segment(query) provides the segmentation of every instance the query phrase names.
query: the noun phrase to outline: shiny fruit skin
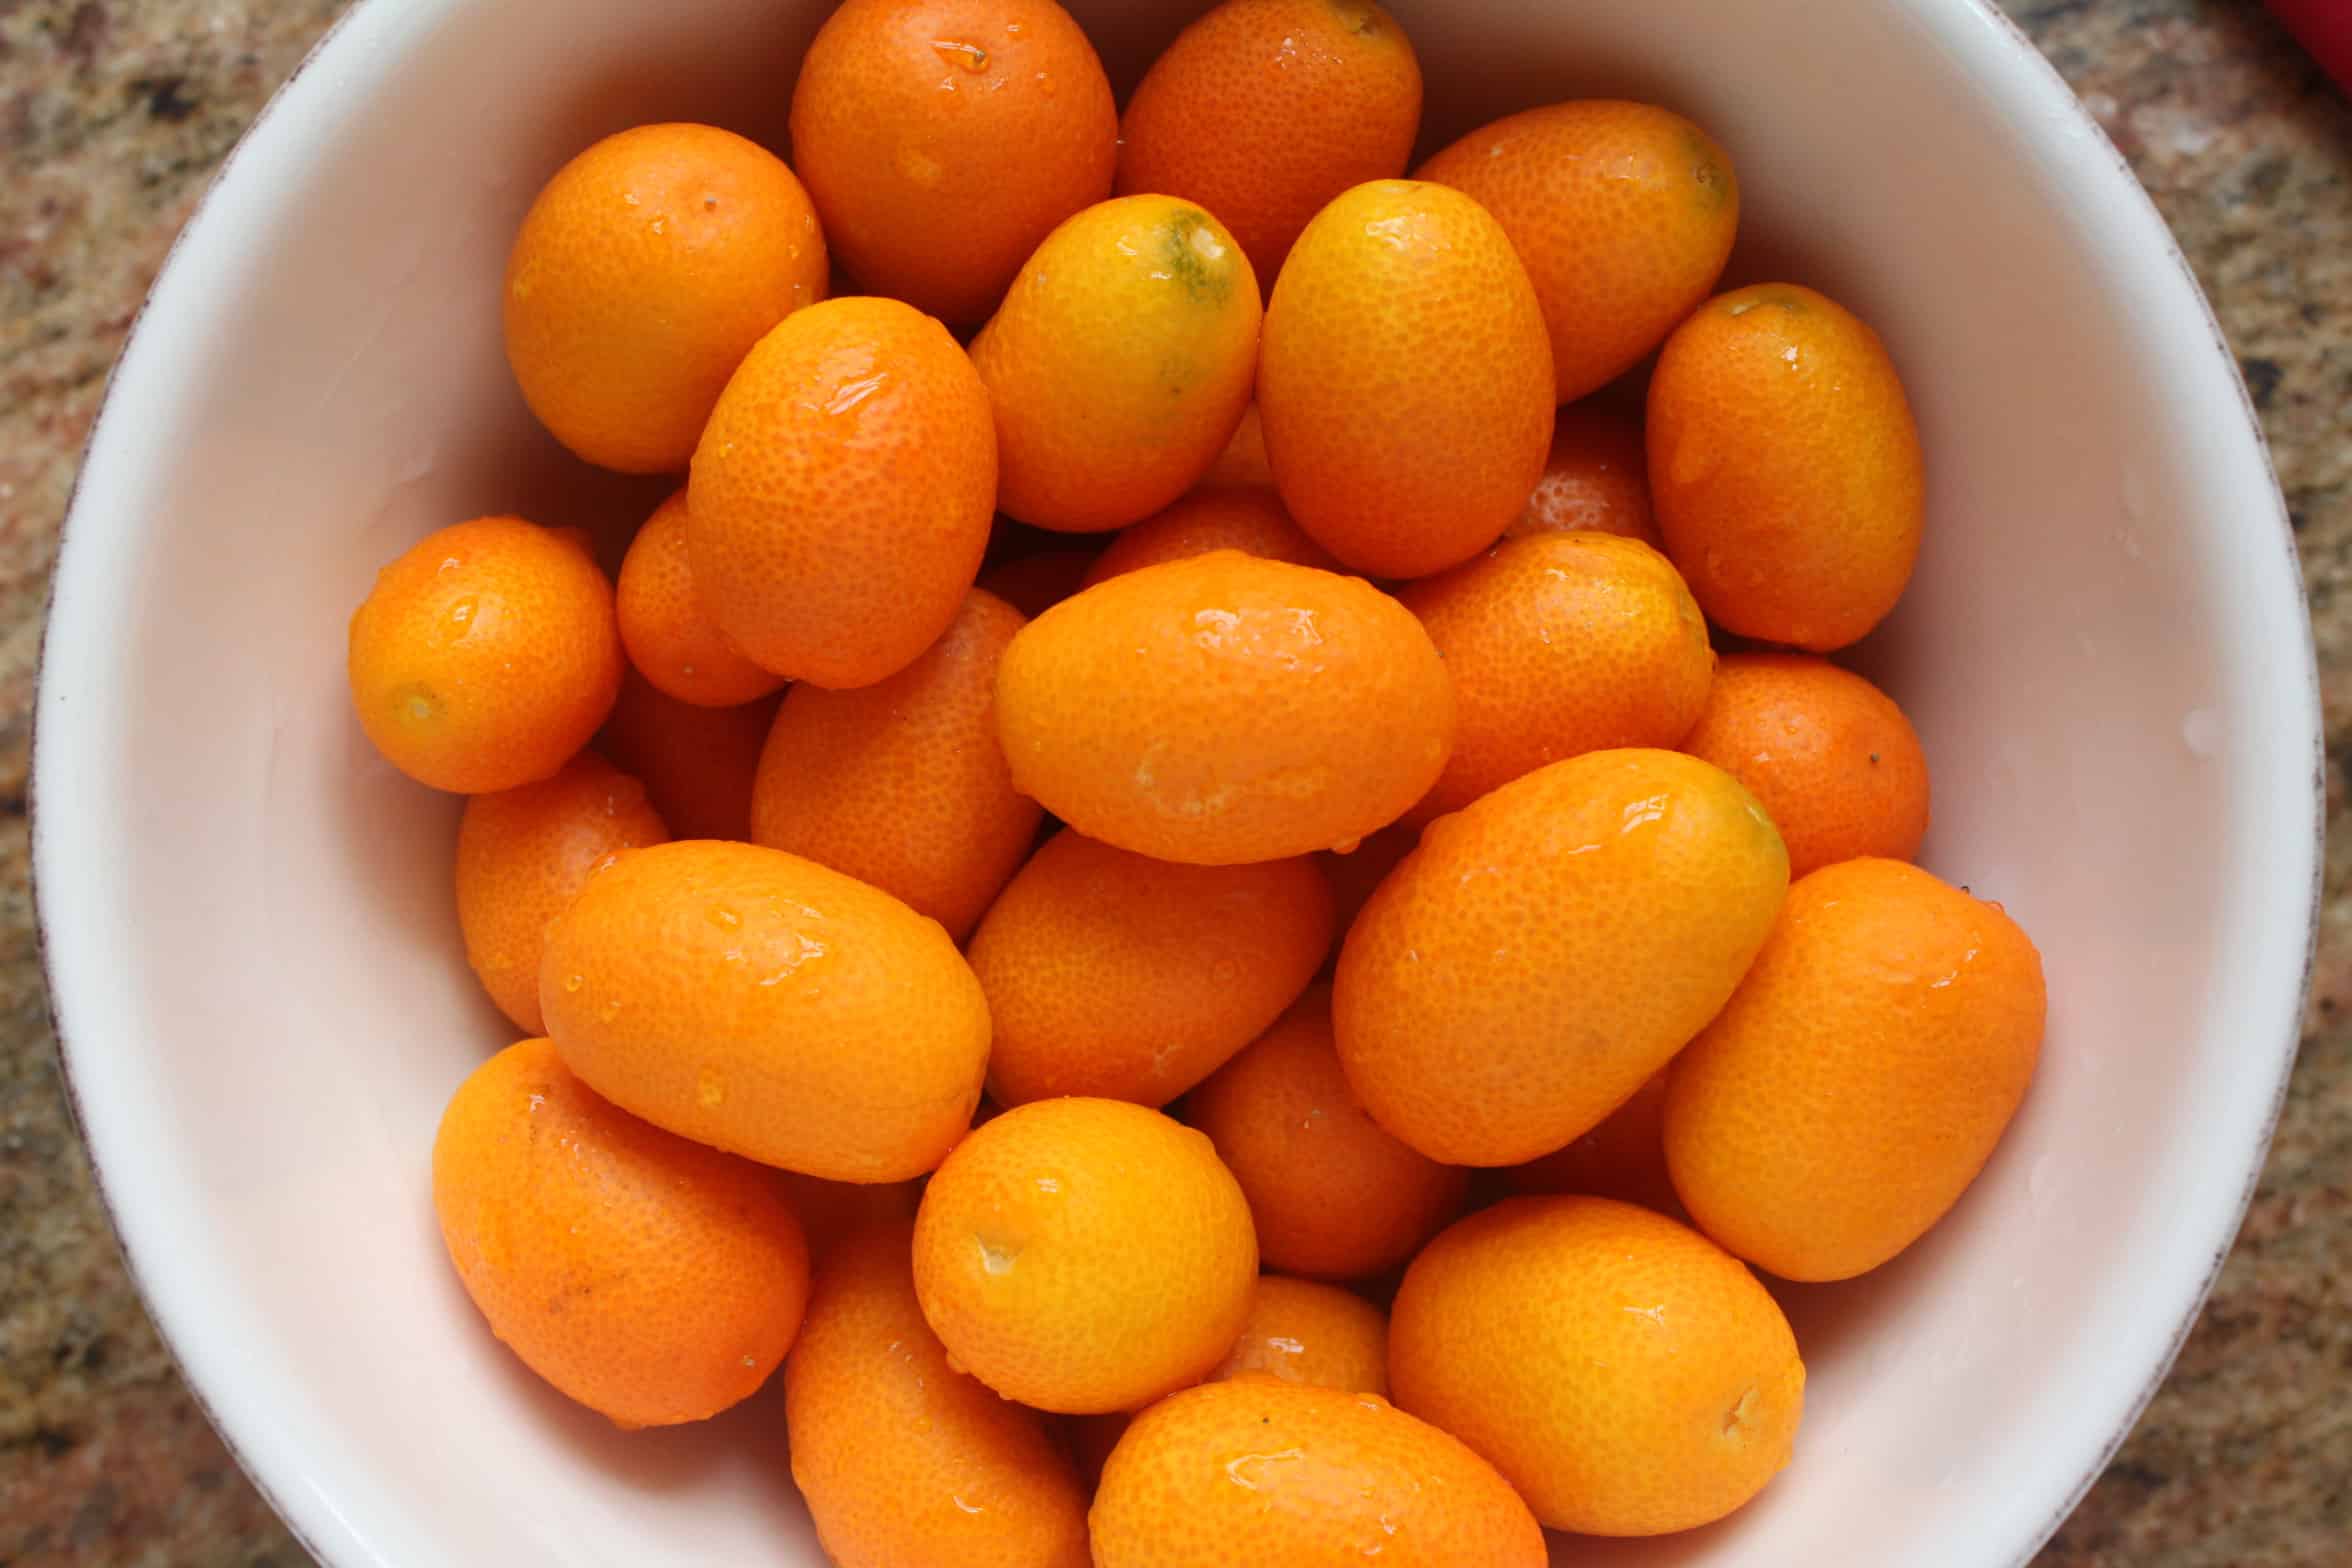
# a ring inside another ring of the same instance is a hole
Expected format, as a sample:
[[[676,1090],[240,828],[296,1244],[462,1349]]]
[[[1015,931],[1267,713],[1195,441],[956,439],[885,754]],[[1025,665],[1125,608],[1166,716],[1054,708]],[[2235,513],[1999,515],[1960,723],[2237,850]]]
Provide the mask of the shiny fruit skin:
[[[808,860],[748,844],[684,841],[626,853],[594,878],[548,932],[540,992],[549,1030],[572,1070],[618,1105],[680,1134],[766,1163],[833,1180],[886,1183],[931,1170],[968,1127],[986,1063],[990,1027],[978,985],[942,929],[892,897]]]
[[[728,641],[704,611],[694,588],[687,541],[686,493],[682,488],[655,510],[631,542],[616,583],[616,612],[620,636],[633,668],[665,695],[697,706],[723,708],[751,703],[782,688],[784,680],[751,662]]]
[[[957,1364],[1011,1400],[1068,1415],[1131,1410],[1202,1378],[1227,1355],[1247,1318],[1257,1273],[1257,1255],[1246,1200],[1203,1136],[1150,1109],[1108,1099],[1062,1098],[1012,1108],[971,1132],[927,1183],[916,1225],[913,1266],[923,1313]]]
[[[1154,62],[1133,94],[1123,117],[1116,187],[1121,193],[1162,192],[1201,203],[1227,221],[1262,281],[1271,284],[1303,227],[1332,199],[1356,184],[1403,175],[1418,131],[1424,85],[1412,45],[1394,19],[1372,0],[1226,0],[1193,21]]]
[[[790,313],[825,297],[829,269],[825,241],[802,183],[782,161],[749,140],[713,126],[675,123],[642,126],[605,138],[577,156],[549,181],[526,216],[507,263],[503,311],[507,359],[533,412],[564,445],[589,463],[629,473],[650,474],[683,470],[723,386],[752,345]]]
[[[1528,1508],[1496,1470],[1455,1438],[1369,1394],[1308,1387],[1254,1374],[1177,1393],[1136,1417],[1111,1453],[1089,1514],[1095,1568],[1230,1568],[1245,1563],[1301,1568],[1354,1568],[1368,1560],[1410,1568],[1540,1568],[1550,1559],[1542,1533]]]
[[[1069,533],[1098,533],[1139,521],[1173,502],[1195,484],[1227,446],[1252,395],[1262,306],[1248,260],[1214,217],[1193,204],[1163,195],[1116,198],[1089,208],[1057,227],[1024,265],[999,309],[971,344],[971,357],[989,391],[997,429],[1000,510],[1033,526]]]
[[[1772,815],[1789,849],[1792,878],[1838,861],[1868,856],[1901,860],[1915,859],[1930,822],[1930,776],[1921,740],[1900,707],[1869,681],[1813,655],[1763,653],[1729,656],[1721,662],[1702,717],[1679,747],[1738,776]]]
[[[1262,486],[1201,486],[1153,516],[1120,531],[1084,575],[1086,587],[1143,567],[1189,558],[1220,549],[1234,549],[1251,556],[1333,571],[1339,570],[1338,562],[1296,526],[1269,484]]]
[[[1400,1265],[1461,1208],[1467,1185],[1467,1172],[1429,1160],[1382,1129],[1356,1101],[1333,1046],[1329,989],[1317,986],[1266,1032],[1201,1085],[1186,1102],[1187,1121],[1208,1135],[1248,1196],[1263,1260],[1272,1268],[1313,1278],[1352,1279],[1374,1276]]]
[[[1307,986],[1331,949],[1334,932],[1330,892],[1314,865],[1303,858],[1235,866],[1185,866],[1156,861],[1063,830],[1040,847],[987,911],[969,945],[969,961],[987,998],[994,1030],[988,1085],[991,1099],[1008,1106],[1060,1095],[1088,1095],[1160,1107],[1186,1092],[1256,1038]]]
[[[1270,1376],[1289,1383],[1387,1397],[1386,1315],[1369,1301],[1340,1286],[1264,1273],[1257,1282],[1248,1318],[1233,1348],[1208,1380],[1222,1381],[1250,1374]]]
[[[1101,64],[1076,21],[1050,0],[848,0],[831,14],[808,49],[792,98],[789,124],[795,156],[839,261],[862,286],[959,325],[984,320],[1036,246],[1062,219],[1109,195],[1116,159],[1117,113]]]
[[[550,777],[587,743],[613,707],[625,662],[614,617],[612,590],[577,531],[553,531],[513,517],[486,517],[436,530],[381,570],[348,626],[347,674],[355,711],[370,740],[398,769],[430,787],[471,795],[509,789]]]
[[[908,665],[948,627],[979,570],[994,513],[998,464],[987,393],[966,355],[940,324],[895,301],[846,297],[796,313],[754,348],[722,395],[695,456],[689,488],[689,552],[694,579],[706,613],[745,656],[773,673],[839,690],[874,684]]]
[[[748,841],[751,789],[758,761],[780,702],[781,693],[736,708],[701,708],[662,694],[632,668],[625,670],[618,699],[595,745],[625,771],[641,780],[649,800],[676,838]]]
[[[1431,1158],[1452,1164],[1510,1166],[1552,1151],[1595,1126],[1690,1041],[1729,997],[1772,927],[1786,889],[1786,854],[1767,816],[1727,773],[1676,753],[1639,749],[1594,752],[1532,772],[1425,830],[1419,847],[1376,891],[1345,937],[1334,983],[1335,1042],[1351,1086],[1382,1127]]]
[[[470,797],[461,820],[455,858],[456,905],[469,964],[499,1009],[528,1035],[544,1032],[539,995],[539,973],[546,926],[566,909],[589,878],[619,852],[668,841],[667,828],[647,800],[643,786],[592,752],[582,752],[550,779],[506,791]]]
[[[997,687],[999,731],[1017,788],[1087,835],[1159,859],[1191,864],[1229,864],[1278,859],[1352,842],[1396,819],[1434,783],[1453,745],[1454,699],[1450,681],[1424,630],[1399,603],[1359,579],[1221,551],[1131,572],[1086,590],[1025,627],[1005,655]]]
[[[794,1342],[808,1288],[807,1256],[797,1221],[765,1170],[657,1129],[596,1097],[564,1067],[550,1041],[536,1038],[508,1047],[475,1069],[448,1103],[432,1149],[433,1199],[445,1245],[463,1285],[498,1337],[554,1387],[627,1429],[702,1420],[756,1392]]]
[[[802,856],[880,888],[941,924],[960,943],[1029,852],[1041,815],[1035,803],[1015,791],[995,734],[994,690],[1001,653],[1024,623],[1019,613],[994,596],[974,589],[946,633],[908,667],[874,686],[843,692],[802,685],[786,694],[763,753],[753,792],[752,841]]]
[[[1675,1063],[1665,1110],[1665,1146],[1674,1184],[1699,1226],[1728,1249],[1784,1279],[1831,1282],[1864,1273],[1899,1253],[1947,1213],[1981,1170],[2025,1095],[2037,1063],[2048,1003],[2039,953],[2003,909],[1898,861],[1862,859],[1827,866],[1796,882],[1771,938],[1727,1007]]]
[[[1357,186],[1334,200],[1307,226],[1274,285],[1265,320],[1257,393],[1271,463],[1283,500],[1300,527],[1351,568],[1377,577],[1416,578],[1459,564],[1490,546],[1522,511],[1545,465],[1553,428],[1554,400],[1550,350],[1534,289],[1503,231],[1473,200],[1443,186],[1388,179]]]
[[[1510,1190],[1527,1196],[1565,1195],[1606,1197],[1637,1204],[1678,1218],[1682,1210],[1666,1168],[1662,1129],[1671,1065],[1648,1080],[1599,1124],[1561,1149],[1511,1169],[1507,1174]]]
[[[1727,153],[1696,124],[1663,108],[1624,101],[1590,100],[1559,103],[1514,114],[1474,131],[1425,162],[1416,176],[1467,192],[1496,217],[1527,265],[1549,330],[1559,403],[1571,402],[1605,385],[1649,354],[1713,290],[1731,253],[1740,215],[1740,188]]]
[[[1763,284],[1717,296],[1674,331],[1660,356],[1648,393],[1647,441],[1653,505],[1669,552],[1712,621],[1744,636],[1819,653],[1858,641],[1892,610],[1910,578],[1923,529],[1925,478],[1916,424],[1894,365],[1875,331],[1824,295],[1790,284]]]
[[[1644,433],[1638,419],[1614,410],[1581,403],[1560,408],[1545,469],[1519,518],[1506,529],[1506,538],[1546,532],[1592,531],[1636,539],[1664,552],[1664,540],[1656,526],[1649,494]]]
[[[1084,1495],[1075,1471],[1039,1414],[1012,1403],[955,1368],[919,1310],[911,1270],[911,1222],[874,1225],[845,1240],[819,1268],[800,1335],[784,1370],[786,1424],[791,1434],[792,1471],[828,1560],[842,1568],[898,1568],[923,1562],[967,1568],[1088,1568]]]
[[[1694,1528],[1737,1510],[1787,1464],[1802,1415],[1804,1368],[1781,1308],[1740,1262],[1692,1229],[1640,1207],[1598,1198],[1512,1198],[1459,1222],[1434,1240],[1408,1270],[1391,1309],[1390,1374],[1398,1405],[1451,1432],[1495,1464],[1548,1527],[1595,1535],[1647,1536]]]
[[[1445,771],[1412,817],[1419,822],[1459,809],[1511,780],[1553,761],[1612,747],[1675,747],[1696,723],[1705,705],[1716,663],[1703,615],[1670,561],[1643,543],[1596,533],[1568,533],[1509,540],[1461,567],[1404,587],[1399,597],[1428,630],[1455,684],[1458,716],[1455,747]]]

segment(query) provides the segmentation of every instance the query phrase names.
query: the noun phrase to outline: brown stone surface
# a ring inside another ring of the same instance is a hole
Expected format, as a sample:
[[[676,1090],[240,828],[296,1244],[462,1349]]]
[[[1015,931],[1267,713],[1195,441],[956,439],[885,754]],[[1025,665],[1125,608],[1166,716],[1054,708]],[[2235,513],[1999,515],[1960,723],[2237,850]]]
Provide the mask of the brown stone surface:
[[[46,580],[80,445],[135,307],[211,169],[343,4],[341,0],[0,0],[0,129],[9,161],[0,189],[0,1568],[114,1564],[294,1566],[307,1560],[253,1493],[189,1399],[128,1285],[58,1089],[25,888],[27,723]],[[2089,103],[2163,208],[2213,299],[2261,408],[2304,551],[2325,692],[2332,833],[2320,954],[2302,1058],[2264,1182],[2208,1312],[2123,1453],[2041,1559],[2055,1568],[2333,1568],[2352,1560],[2352,1015],[2352,833],[2342,832],[2352,710],[2352,111],[2250,0],[2010,0],[2008,7]]]

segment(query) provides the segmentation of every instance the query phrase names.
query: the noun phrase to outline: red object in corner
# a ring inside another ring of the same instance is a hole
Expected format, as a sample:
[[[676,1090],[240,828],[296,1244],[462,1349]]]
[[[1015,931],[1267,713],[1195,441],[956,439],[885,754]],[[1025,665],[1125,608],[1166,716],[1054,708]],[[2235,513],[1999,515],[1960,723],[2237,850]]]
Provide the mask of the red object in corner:
[[[2269,9],[2279,18],[2345,91],[2352,92],[2352,0],[2266,0]]]

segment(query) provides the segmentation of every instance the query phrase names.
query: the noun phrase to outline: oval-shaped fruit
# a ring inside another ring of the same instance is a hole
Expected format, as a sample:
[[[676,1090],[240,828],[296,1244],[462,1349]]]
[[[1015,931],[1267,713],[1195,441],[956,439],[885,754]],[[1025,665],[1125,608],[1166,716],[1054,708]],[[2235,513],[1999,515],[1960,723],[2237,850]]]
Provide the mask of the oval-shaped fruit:
[[[1868,856],[1909,861],[1917,855],[1930,821],[1930,777],[1920,738],[1900,708],[1868,679],[1810,655],[1766,653],[1730,656],[1721,661],[1703,713],[1680,747],[1738,776],[1772,815],[1788,847],[1793,878],[1838,861]]]
[[[621,851],[665,842],[670,836],[639,783],[591,752],[582,752],[549,780],[470,798],[462,816],[455,856],[455,903],[469,963],[499,1009],[522,1030],[535,1035],[544,1029],[539,997],[539,973],[547,925],[567,908],[590,876]]]
[[[612,590],[577,530],[550,530],[513,517],[487,517],[437,530],[381,570],[348,626],[347,677],[357,717],[377,750],[409,777],[434,788],[469,794],[506,790],[550,777],[587,743],[613,707],[625,663],[615,621]]]
[[[473,1071],[444,1111],[431,1156],[433,1195],[443,1239],[462,1283],[498,1338],[560,1391],[628,1429],[706,1419],[757,1391],[793,1343],[808,1290],[807,1258],[798,1222],[764,1169],[657,1129],[596,1096],[566,1068],[547,1039],[532,1039],[510,1046]]]
[[[1432,793],[1415,810],[1417,821],[1448,813],[1547,763],[1610,747],[1674,747],[1692,729],[1706,702],[1715,664],[1703,615],[1671,562],[1644,543],[1585,531],[1507,540],[1483,557],[1402,590],[1400,597],[1430,633],[1456,686],[1458,719],[1454,751]]]
[[[1242,1334],[1209,1380],[1220,1381],[1255,1373],[1290,1383],[1386,1397],[1386,1315],[1370,1302],[1341,1286],[1268,1274],[1259,1276]]]
[[[1023,266],[1004,302],[971,344],[971,358],[988,388],[996,422],[1000,471],[998,505],[1007,515],[1036,526],[1078,534],[1124,527],[1165,507],[1191,488],[1225,449],[1251,397],[1262,311],[1249,261],[1215,218],[1191,203],[1157,194],[1101,202],[1061,224]]]
[[[1225,1064],[1296,999],[1325,961],[1334,935],[1331,893],[1312,862],[1302,858],[1235,866],[1187,866],[1156,861],[1064,830],[1039,848],[990,907],[970,943],[969,960],[988,1001],[994,1032],[989,1074],[990,1097],[1004,1106],[1073,1093],[1164,1106]]]
[[[1226,0],[1192,22],[1156,60],[1135,90],[1122,119],[1117,188],[1121,193],[1161,192],[1199,202],[1226,220],[1262,280],[1272,281],[1301,230],[1322,207],[1351,186],[1404,173],[1418,130],[1423,91],[1418,61],[1402,28],[1373,0]]]
[[[1154,515],[1121,531],[1085,573],[1085,587],[1149,566],[1231,548],[1251,556],[1336,571],[1339,563],[1297,527],[1270,486],[1203,486]]]
[[[1401,1264],[1460,1209],[1467,1187],[1467,1172],[1431,1161],[1375,1124],[1351,1090],[1334,1049],[1328,988],[1313,988],[1262,1036],[1203,1083],[1187,1102],[1187,1120],[1208,1135],[1248,1196],[1262,1257],[1270,1267],[1329,1280],[1378,1275]]]
[[[828,1560],[842,1568],[896,1568],[915,1563],[970,1565],[974,1568],[1088,1568],[1084,1494],[1072,1465],[1039,1414],[1005,1399],[954,1366],[918,1308],[911,1268],[911,1224],[888,1222],[847,1238],[821,1266],[784,1379],[792,1471]]]
[[[805,55],[789,109],[793,151],[841,264],[863,285],[959,325],[986,317],[1026,258],[1062,219],[1109,194],[1116,159],[1117,111],[1101,63],[1077,23],[1054,0],[845,0],[825,22]]]
[[[1461,563],[1491,545],[1522,511],[1547,459],[1555,406],[1549,345],[1534,290],[1501,227],[1473,201],[1451,188],[1389,179],[1358,186],[1333,201],[1307,226],[1275,284],[1266,313],[1257,392],[1270,460],[1283,501],[1302,528],[1349,567],[1378,577],[1415,578]]]
[[[1087,835],[1154,858],[1190,864],[1229,864],[1282,858],[1352,842],[1396,819],[1434,783],[1450,752],[1455,717],[1452,685],[1425,631],[1401,604],[1359,579],[1221,551],[1131,572],[1086,590],[1026,627],[1005,654],[998,686],[998,728],[1017,787]]]
[[[673,472],[684,468],[723,387],[751,346],[791,312],[826,297],[828,252],[806,191],[781,159],[734,133],[700,124],[657,124],[608,136],[566,164],[535,199],[512,248],[504,283],[504,333],[507,356],[528,405],[560,442],[590,463],[630,473]]]
[[[757,763],[780,702],[780,694],[732,708],[703,708],[664,695],[631,668],[625,669],[619,696],[596,745],[625,771],[641,780],[649,800],[676,838],[746,841],[749,836],[749,805]]]
[[[1739,1261],[1690,1228],[1640,1207],[1598,1198],[1513,1198],[1459,1222],[1430,1243],[1408,1270],[1391,1309],[1390,1374],[1398,1405],[1456,1435],[1495,1464],[1549,1527],[1596,1535],[1646,1536],[1692,1528],[1725,1516],[1752,1498],[1787,1463],[1802,1413],[1804,1368],[1781,1308]]]
[[[1923,527],[1925,480],[1917,429],[1898,374],[1875,331],[1825,296],[1791,284],[1763,284],[1720,295],[1694,314],[1668,339],[1650,383],[1647,426],[1650,483],[1659,528],[1701,607],[1721,627],[1748,637],[1825,653],[1859,640],[1893,608],[1912,574]]]
[[[686,1137],[813,1176],[871,1183],[904,1179],[932,1169],[967,1128],[979,1095],[990,1039],[985,1003],[968,967],[940,927],[885,893],[800,857],[748,844],[686,841],[626,853],[593,879],[548,932],[540,992],[549,1030],[574,1072],[616,1104]]]
[[[1983,1168],[2026,1092],[2037,1063],[2046,1014],[2046,985],[2036,947],[2001,908],[1899,862],[1863,858],[1825,867],[1795,883],[1770,939],[1726,1008],[1675,1062],[1665,1109],[1665,1146],[1674,1185],[1699,1226],[1728,1249],[1785,1279],[1836,1281],[1873,1269],[1906,1248],[1946,1213]]]
[[[1729,775],[1696,759],[1658,750],[1594,751],[1535,771],[1428,827],[1417,850],[1375,892],[1345,938],[1334,985],[1335,1044],[1351,1085],[1380,1125],[1431,1158],[1457,1165],[1512,1165],[1550,1152],[1597,1124],[1682,1048],[1725,1003],[1769,932],[1786,889],[1786,853],[1767,815]]]
[[[631,541],[616,584],[616,611],[620,635],[632,666],[663,694],[701,707],[734,707],[757,700],[783,687],[784,679],[756,665],[733,646],[706,613],[696,593],[689,558],[686,493],[682,488],[655,510]]]
[[[721,631],[753,662],[774,673],[835,689],[871,685],[907,666],[946,630],[976,575],[989,537],[997,479],[994,429],[986,390],[963,351],[938,323],[893,300],[848,297],[795,313],[754,348],[723,393],[696,452],[690,481],[688,536],[692,574],[703,606]]]
[[[1646,448],[1640,420],[1615,410],[1582,403],[1558,409],[1554,435],[1545,469],[1519,518],[1506,529],[1506,538],[1545,532],[1591,531],[1637,539],[1663,552],[1665,543],[1655,524],[1648,488]]]
[[[831,867],[890,893],[942,924],[959,943],[1029,853],[1041,815],[1035,803],[1015,790],[995,733],[994,692],[1001,653],[1024,623],[1018,612],[989,594],[974,589],[948,632],[910,666],[872,687],[842,693],[800,684],[787,694],[769,737],[753,791],[752,839]]]
[[[1549,330],[1559,402],[1570,402],[1600,387],[1639,362],[1714,289],[1732,250],[1739,217],[1739,187],[1728,155],[1704,130],[1678,114],[1647,104],[1594,100],[1561,103],[1513,114],[1470,133],[1423,164],[1417,177],[1463,190],[1495,216],[1527,265]]]
[[[1089,1515],[1095,1568],[1229,1568],[1238,1564],[1281,1564],[1285,1568],[1354,1568],[1368,1560],[1417,1568],[1539,1568],[1549,1560],[1542,1532],[1527,1506],[1494,1468],[1453,1437],[1369,1394],[1306,1387],[1255,1376],[1191,1389],[1162,1401],[1134,1419],[1109,1457]]]
[[[1662,1128],[1671,1065],[1646,1081],[1630,1098],[1589,1131],[1555,1152],[1513,1168],[1506,1176],[1512,1190],[1522,1194],[1608,1197],[1639,1204],[1664,1214],[1679,1215],[1682,1211],[1667,1171]]]
[[[1153,1110],[1119,1101],[1067,1097],[1012,1108],[970,1132],[926,1185],[913,1240],[916,1285],[925,1317],[959,1365],[1004,1396],[1041,1409],[1078,1414],[1131,1410],[1202,1378],[1226,1356],[1246,1319],[1257,1273],[1257,1254],[1245,1198],[1204,1137]]]

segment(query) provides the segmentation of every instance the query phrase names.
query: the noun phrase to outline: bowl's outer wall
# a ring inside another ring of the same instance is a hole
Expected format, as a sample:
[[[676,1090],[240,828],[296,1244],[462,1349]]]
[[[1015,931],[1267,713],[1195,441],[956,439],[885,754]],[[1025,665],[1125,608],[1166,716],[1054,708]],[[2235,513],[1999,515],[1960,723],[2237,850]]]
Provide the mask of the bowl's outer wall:
[[[457,803],[414,788],[374,757],[346,712],[342,625],[379,565],[433,525],[499,509],[625,531],[661,489],[585,474],[532,428],[500,359],[496,285],[511,229],[541,180],[594,135],[650,118],[712,118],[779,145],[796,58],[825,8],[765,0],[379,0],[356,8],[239,152],[158,285],[96,433],[60,569],[39,718],[37,865],[60,1028],[100,1176],[159,1321],[234,1444],[297,1530],[332,1564],[821,1561],[789,1484],[772,1396],[701,1429],[624,1437],[542,1389],[483,1331],[443,1261],[426,1194],[427,1149],[446,1094],[507,1033],[463,969],[446,882]],[[2006,1144],[1952,1219],[1896,1265],[1856,1287],[1785,1291],[1813,1373],[1795,1468],[1738,1520],[1680,1541],[1577,1549],[1578,1561],[2009,1563],[2029,1555],[2095,1471],[2158,1376],[2240,1215],[2293,1047],[2315,864],[2317,702],[2289,535],[2232,367],[2154,212],[2054,75],[1993,13],[1961,0],[1819,0],[1799,17],[1773,0],[1399,0],[1432,84],[1428,146],[1495,114],[1566,95],[1637,94],[1692,112],[1735,151],[1749,220],[1735,275],[1796,277],[1840,296],[1882,330],[1915,396],[1931,459],[1931,525],[1918,583],[1864,658],[1916,715],[1937,773],[1930,866],[2006,903],[2044,948],[2054,1001],[2042,1076]],[[1123,87],[1195,7],[1075,4]]]

